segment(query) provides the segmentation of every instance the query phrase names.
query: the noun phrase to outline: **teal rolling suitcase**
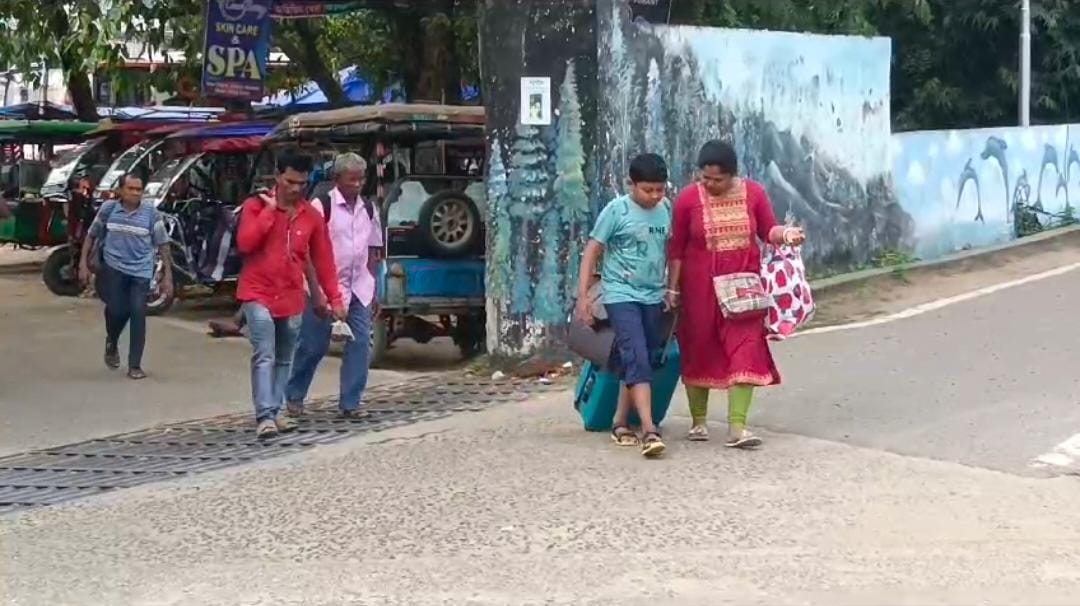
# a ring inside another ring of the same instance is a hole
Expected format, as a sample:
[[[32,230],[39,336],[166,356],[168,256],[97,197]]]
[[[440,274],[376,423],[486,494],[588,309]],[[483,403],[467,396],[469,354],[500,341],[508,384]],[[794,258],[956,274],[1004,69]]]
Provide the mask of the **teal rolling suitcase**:
[[[615,374],[599,368],[591,362],[586,362],[576,387],[574,405],[583,420],[584,428],[588,431],[610,431],[617,406],[621,382]],[[653,398],[652,411],[654,422],[659,426],[665,417],[680,379],[681,368],[679,348],[675,340],[671,339],[663,366],[655,371],[652,386],[652,394]],[[637,414],[631,414],[630,423],[635,426],[638,422]]]

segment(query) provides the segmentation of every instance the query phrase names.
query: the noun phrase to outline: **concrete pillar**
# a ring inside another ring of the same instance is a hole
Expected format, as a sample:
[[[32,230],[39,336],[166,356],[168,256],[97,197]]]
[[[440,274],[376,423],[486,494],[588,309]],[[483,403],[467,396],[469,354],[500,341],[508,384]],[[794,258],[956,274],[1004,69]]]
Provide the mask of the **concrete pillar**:
[[[481,21],[481,68],[488,122],[487,235],[488,352],[504,364],[539,355],[557,362],[561,348],[560,341],[576,290],[578,262],[592,218],[590,192],[593,188],[597,73],[595,0],[484,0]],[[550,79],[550,96],[544,87],[544,78]],[[530,83],[523,95],[523,79]]]

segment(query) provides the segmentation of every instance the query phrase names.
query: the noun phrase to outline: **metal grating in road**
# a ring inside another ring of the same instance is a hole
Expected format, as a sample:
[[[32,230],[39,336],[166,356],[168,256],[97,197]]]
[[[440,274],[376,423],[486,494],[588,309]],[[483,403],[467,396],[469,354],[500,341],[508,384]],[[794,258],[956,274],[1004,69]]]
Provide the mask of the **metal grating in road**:
[[[532,393],[550,389],[537,383],[511,381],[495,383],[490,381],[442,375],[427,375],[404,383],[370,388],[364,397],[371,416],[362,420],[339,419],[336,415],[336,399],[323,400],[310,407],[307,415],[298,420],[299,430],[270,440],[257,441],[249,414],[236,414],[178,423],[0,458],[0,515],[33,507],[44,506],[129,487],[211,471],[298,452],[368,432],[378,432],[410,424],[442,418],[458,412],[478,411],[500,404],[523,400]]]

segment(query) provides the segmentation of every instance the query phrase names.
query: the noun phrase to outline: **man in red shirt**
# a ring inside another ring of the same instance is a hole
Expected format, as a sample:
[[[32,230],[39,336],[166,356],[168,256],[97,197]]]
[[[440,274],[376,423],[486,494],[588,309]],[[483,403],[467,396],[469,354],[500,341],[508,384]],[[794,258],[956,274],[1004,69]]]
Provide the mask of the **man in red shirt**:
[[[237,292],[254,350],[251,361],[252,393],[257,425],[256,434],[260,440],[296,429],[295,422],[280,414],[306,300],[304,272],[310,259],[322,290],[336,319],[344,320],[347,314],[342,302],[331,244],[324,220],[302,196],[312,164],[311,158],[293,151],[285,151],[277,158],[277,174],[273,196],[252,196],[244,202],[239,220],[237,247],[244,260]]]

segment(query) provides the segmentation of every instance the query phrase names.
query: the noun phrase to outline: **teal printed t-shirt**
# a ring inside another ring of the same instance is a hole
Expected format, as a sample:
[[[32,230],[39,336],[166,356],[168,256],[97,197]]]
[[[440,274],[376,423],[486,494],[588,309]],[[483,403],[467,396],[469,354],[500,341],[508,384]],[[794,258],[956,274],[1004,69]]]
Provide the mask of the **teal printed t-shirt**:
[[[672,217],[671,204],[666,198],[650,210],[641,207],[628,196],[622,196],[612,201],[601,211],[590,237],[605,246],[601,271],[601,275],[604,294],[603,302],[607,304],[633,302],[648,304],[662,303],[665,289],[666,251]]]

